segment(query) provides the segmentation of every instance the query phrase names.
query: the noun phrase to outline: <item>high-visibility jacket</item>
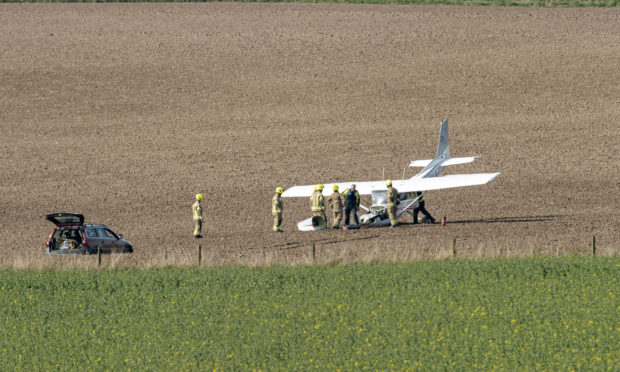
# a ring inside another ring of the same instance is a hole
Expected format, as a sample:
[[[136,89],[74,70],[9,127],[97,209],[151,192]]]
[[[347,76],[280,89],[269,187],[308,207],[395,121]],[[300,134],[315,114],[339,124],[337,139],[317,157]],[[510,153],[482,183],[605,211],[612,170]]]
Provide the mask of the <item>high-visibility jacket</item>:
[[[282,213],[283,207],[281,196],[279,193],[276,193],[272,201],[272,214],[274,215]]]
[[[342,211],[343,206],[344,202],[342,195],[337,191],[334,191],[328,198],[328,202],[329,206],[333,209],[334,212],[338,212]]]
[[[360,197],[359,193],[356,189],[350,194],[348,193],[352,190],[348,189],[347,189],[343,192],[343,196],[345,197],[345,205],[349,208],[356,206],[354,207],[359,207],[360,201]]]
[[[418,203],[423,203],[424,201],[423,195],[422,192],[417,192],[418,193],[416,193],[418,197],[419,195]]]
[[[196,220],[202,220],[202,207],[200,201],[196,200],[194,204],[192,205],[193,215],[193,219]]]
[[[395,187],[389,186],[387,192],[388,206],[394,206],[398,205],[399,201],[398,196],[398,191]]]
[[[310,198],[311,204],[311,210],[314,212],[320,212],[325,210],[324,202],[324,198],[322,192],[320,191],[315,191]]]

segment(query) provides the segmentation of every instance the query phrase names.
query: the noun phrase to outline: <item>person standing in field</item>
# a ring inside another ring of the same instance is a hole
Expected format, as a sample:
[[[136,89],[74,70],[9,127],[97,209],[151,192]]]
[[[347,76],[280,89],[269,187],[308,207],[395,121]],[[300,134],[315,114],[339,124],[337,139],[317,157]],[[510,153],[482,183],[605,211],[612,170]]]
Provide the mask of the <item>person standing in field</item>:
[[[398,195],[398,190],[392,186],[392,181],[388,180],[386,184],[388,188],[387,193],[388,210],[388,214],[390,219],[391,227],[394,228],[398,225],[397,211],[397,207],[399,202]]]
[[[360,201],[360,197],[359,193],[356,189],[356,185],[352,184],[350,189],[346,189],[343,193],[345,200],[345,220],[344,225],[348,226],[350,221],[350,217],[351,211],[353,214],[353,218],[356,225],[359,225],[359,219],[358,221],[357,211],[359,207]]]
[[[332,208],[334,217],[332,229],[338,229],[343,216],[343,209],[344,201],[342,195],[338,192],[339,188],[338,185],[333,185],[333,192],[328,198],[328,205]]]
[[[204,198],[204,196],[200,193],[196,195],[196,200],[192,206],[193,214],[193,218],[195,227],[194,232],[194,237],[198,239],[202,237],[201,232],[202,228],[203,216],[203,212],[201,203]]]
[[[323,184],[317,184],[311,197],[310,196],[313,226],[317,226],[326,225],[327,221],[325,213],[324,197],[322,193],[323,188],[324,188]]]
[[[281,233],[284,231],[279,227],[281,226],[283,209],[283,203],[280,195],[284,192],[282,187],[276,187],[275,194],[272,200],[272,214],[274,217],[274,222],[273,231],[276,232]]]

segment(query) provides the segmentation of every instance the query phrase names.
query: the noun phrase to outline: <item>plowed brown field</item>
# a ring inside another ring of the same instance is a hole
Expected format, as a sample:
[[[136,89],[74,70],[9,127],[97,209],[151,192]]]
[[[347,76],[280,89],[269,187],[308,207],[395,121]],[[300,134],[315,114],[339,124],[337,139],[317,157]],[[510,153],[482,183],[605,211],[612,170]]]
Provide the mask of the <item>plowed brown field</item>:
[[[1,4],[0,9],[0,265],[22,267],[95,266],[94,257],[47,257],[43,247],[53,225],[44,219],[47,213],[62,211],[84,212],[87,222],[103,223],[124,234],[135,246],[136,254],[105,257],[106,264],[137,266],[195,263],[197,245],[192,236],[191,204],[197,192],[206,194],[206,238],[202,240],[206,263],[219,264],[309,263],[314,242],[320,262],[442,258],[450,254],[454,237],[459,255],[473,257],[590,252],[593,234],[602,255],[620,253],[620,9],[571,9],[375,5],[202,3],[198,4]],[[400,178],[410,160],[431,158],[436,150],[439,121],[449,116],[452,156],[480,155],[475,163],[447,168],[443,173],[502,172],[490,185],[427,193],[427,207],[436,217],[447,216],[448,225],[411,225],[409,216],[401,228],[304,233],[296,231],[296,223],[309,215],[308,200],[284,199],[284,235],[272,234],[271,199],[275,187],[322,182],[377,179]]]

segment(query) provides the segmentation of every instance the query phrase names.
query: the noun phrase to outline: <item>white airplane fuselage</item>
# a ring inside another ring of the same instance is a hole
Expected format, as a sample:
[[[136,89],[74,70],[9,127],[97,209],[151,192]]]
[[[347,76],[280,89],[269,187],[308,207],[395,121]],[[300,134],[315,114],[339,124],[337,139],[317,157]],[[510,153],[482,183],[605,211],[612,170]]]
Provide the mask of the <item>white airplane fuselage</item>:
[[[387,226],[391,224],[387,210],[387,205],[373,205],[368,212],[360,216],[359,220],[361,225],[373,227],[378,227]],[[407,199],[400,200],[397,209],[397,219],[404,213],[409,213],[413,215],[413,210],[419,206],[417,199],[405,198]]]
[[[373,227],[387,226],[391,224],[387,211],[387,190],[383,191],[376,190],[371,193],[372,201],[372,205],[367,213],[360,216],[360,224]],[[440,135],[438,150],[438,155],[427,164],[422,170],[412,177],[412,179],[419,179],[429,177],[437,177],[443,168],[442,164],[450,159],[449,148],[447,145],[447,134]],[[404,213],[410,213],[412,216],[415,208],[419,205],[418,201],[419,197],[414,193],[403,193],[399,195],[399,203],[397,207],[397,219]]]

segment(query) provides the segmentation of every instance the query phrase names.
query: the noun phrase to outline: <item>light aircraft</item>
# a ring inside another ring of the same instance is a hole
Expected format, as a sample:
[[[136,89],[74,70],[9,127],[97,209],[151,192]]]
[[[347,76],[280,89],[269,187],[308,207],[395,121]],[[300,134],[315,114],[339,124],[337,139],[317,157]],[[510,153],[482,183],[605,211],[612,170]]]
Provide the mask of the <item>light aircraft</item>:
[[[421,171],[411,178],[393,181],[393,185],[399,192],[399,203],[397,207],[397,216],[399,217],[405,212],[413,214],[413,210],[418,206],[418,200],[423,194],[419,196],[414,193],[417,192],[478,185],[487,184],[498,176],[500,172],[494,173],[460,174],[438,177],[438,175],[445,166],[469,163],[474,161],[476,157],[467,157],[451,158],[449,148],[448,125],[447,117],[441,124],[436,157],[432,159],[411,161],[409,167],[422,167]],[[325,184],[323,194],[327,197],[332,191],[333,185],[337,184],[341,190],[349,189],[353,183],[360,195],[371,195],[372,206],[368,208],[360,205],[367,213],[360,216],[360,224],[368,226],[386,226],[391,224],[387,212],[387,189],[385,181],[371,181],[369,182],[341,182]],[[315,185],[293,186],[283,192],[282,197],[310,197],[314,190]],[[298,230],[303,231],[308,231],[326,229],[325,223],[318,223],[312,217],[298,223]]]

